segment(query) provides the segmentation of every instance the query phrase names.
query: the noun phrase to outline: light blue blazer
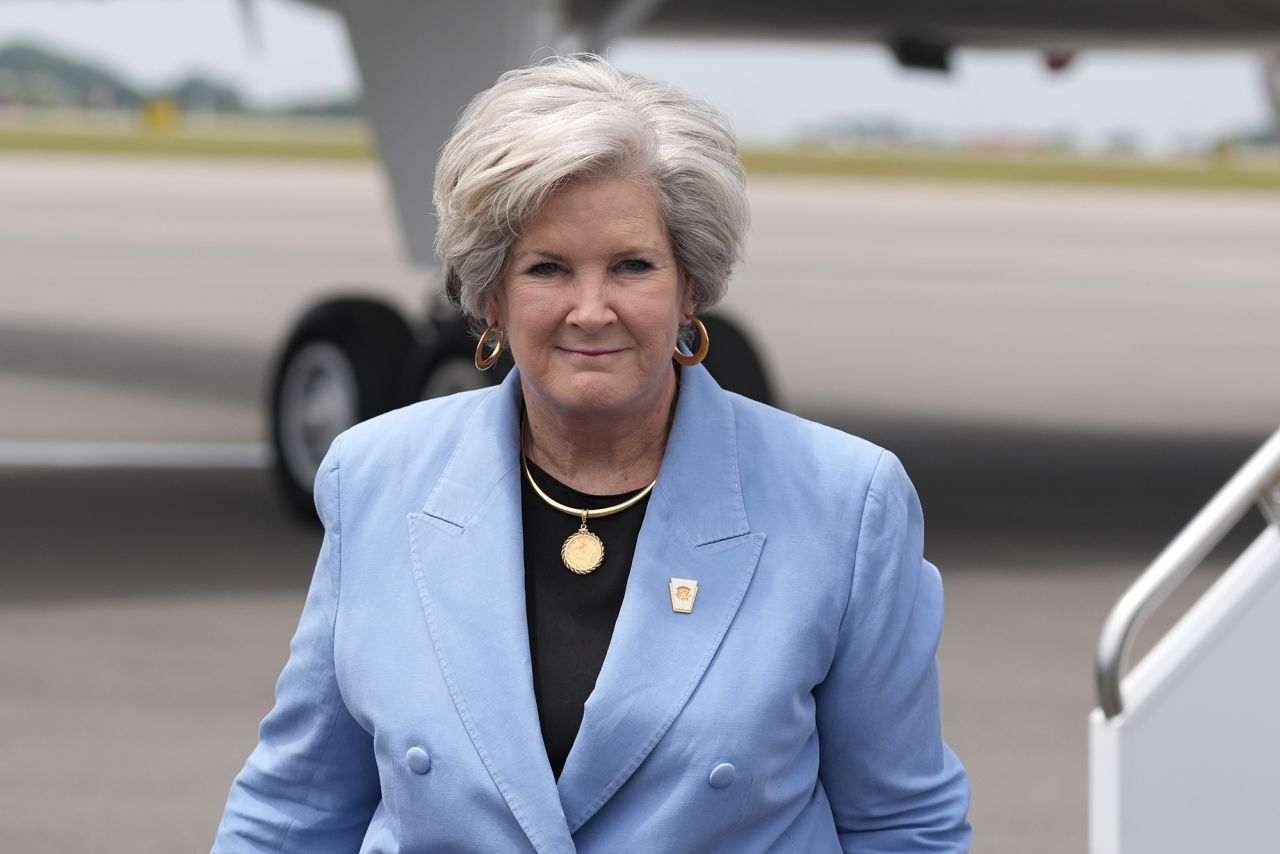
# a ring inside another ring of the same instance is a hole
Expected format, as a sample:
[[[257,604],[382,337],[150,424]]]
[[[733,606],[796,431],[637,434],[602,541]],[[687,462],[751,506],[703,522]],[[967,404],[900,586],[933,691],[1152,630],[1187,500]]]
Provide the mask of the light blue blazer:
[[[896,457],[868,443],[723,391],[701,366],[682,370],[680,395],[666,451],[638,540],[623,602],[608,652],[559,780],[554,779],[541,737],[532,680],[525,603],[520,491],[518,371],[498,387],[415,404],[352,427],[335,440],[317,475],[315,497],[326,531],[306,604],[257,747],[232,785],[214,852],[567,852],[699,854],[703,852],[958,852],[968,850],[968,781],[963,767],[941,738],[935,652],[944,616],[939,574],[922,556],[922,517],[916,494]],[[692,614],[674,613],[667,584],[673,575],[700,582]]]

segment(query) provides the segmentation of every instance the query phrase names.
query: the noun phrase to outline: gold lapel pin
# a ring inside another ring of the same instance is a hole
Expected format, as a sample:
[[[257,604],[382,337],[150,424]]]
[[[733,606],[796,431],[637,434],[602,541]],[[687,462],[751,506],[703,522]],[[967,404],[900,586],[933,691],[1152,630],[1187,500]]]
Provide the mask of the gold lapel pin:
[[[669,579],[669,590],[673,612],[682,613],[692,613],[698,590],[698,581],[694,579],[677,578],[673,577]]]

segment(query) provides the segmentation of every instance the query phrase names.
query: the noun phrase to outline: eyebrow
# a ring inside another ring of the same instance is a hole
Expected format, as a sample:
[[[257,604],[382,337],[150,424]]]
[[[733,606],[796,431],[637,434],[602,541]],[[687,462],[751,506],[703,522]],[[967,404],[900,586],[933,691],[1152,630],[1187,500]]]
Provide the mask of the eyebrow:
[[[538,256],[550,259],[558,262],[562,262],[566,259],[556,253],[545,250],[533,248],[521,251],[515,257],[522,260],[531,256]]]
[[[563,263],[566,259],[558,253],[538,248],[530,248],[517,253],[514,257],[517,261],[522,261],[532,256],[536,256]],[[657,246],[635,245],[614,253],[615,257],[620,257],[638,255],[659,255],[663,254],[661,249]]]

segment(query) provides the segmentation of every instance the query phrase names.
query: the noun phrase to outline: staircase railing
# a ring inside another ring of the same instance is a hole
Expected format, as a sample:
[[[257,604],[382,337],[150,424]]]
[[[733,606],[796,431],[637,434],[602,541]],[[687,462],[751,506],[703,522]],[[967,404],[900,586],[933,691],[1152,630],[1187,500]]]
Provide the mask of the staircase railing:
[[[1116,603],[1106,620],[1098,641],[1095,672],[1098,703],[1107,720],[1120,715],[1124,709],[1121,685],[1134,639],[1143,622],[1198,565],[1255,504],[1272,524],[1280,528],[1280,430],[1276,431],[1159,555]]]

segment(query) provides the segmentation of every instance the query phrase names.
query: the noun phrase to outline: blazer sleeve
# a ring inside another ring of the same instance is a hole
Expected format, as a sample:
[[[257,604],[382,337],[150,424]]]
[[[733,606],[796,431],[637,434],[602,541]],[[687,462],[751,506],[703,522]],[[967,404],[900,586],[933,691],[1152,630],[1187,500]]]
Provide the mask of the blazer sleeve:
[[[850,594],[839,631],[837,649],[827,678],[815,689],[820,756],[820,777],[829,798],[843,852],[968,852],[971,833],[968,821],[969,785],[964,767],[942,738],[936,652],[942,628],[943,602],[940,576],[935,567],[923,559],[923,519],[916,492],[897,458],[883,451],[870,483],[856,542]]]
[[[339,439],[332,444],[316,476],[314,497],[325,531],[314,574],[287,662],[277,682],[274,707],[260,725],[259,742],[232,785],[213,847],[215,854],[247,852],[357,852],[381,795],[371,737],[347,711],[335,677],[334,634],[340,590],[341,555]]]

